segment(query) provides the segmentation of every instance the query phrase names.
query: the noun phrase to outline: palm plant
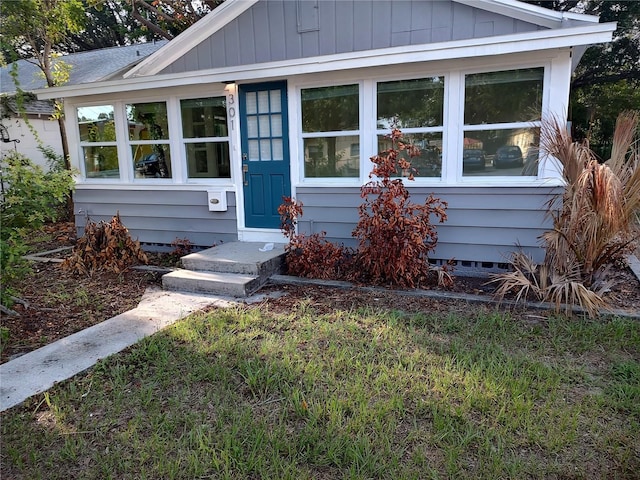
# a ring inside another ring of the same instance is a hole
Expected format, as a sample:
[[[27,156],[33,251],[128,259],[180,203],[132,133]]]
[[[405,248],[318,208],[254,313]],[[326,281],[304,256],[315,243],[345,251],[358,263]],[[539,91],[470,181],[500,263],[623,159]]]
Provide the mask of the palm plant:
[[[526,298],[529,292],[540,299],[554,302],[559,310],[561,303],[582,305],[593,317],[605,305],[604,294],[612,284],[606,277],[612,267],[634,249],[637,241],[636,226],[640,209],[640,154],[637,134],[640,117],[639,112],[623,112],[618,117],[614,134],[611,158],[602,164],[586,142],[574,142],[567,130],[557,118],[545,123],[541,130],[541,149],[545,154],[558,160],[562,166],[565,183],[564,191],[548,203],[547,208],[554,227],[541,236],[546,252],[544,264],[538,267],[519,252],[512,257],[513,272],[493,276],[492,281],[500,284],[496,294],[500,297],[511,291],[517,291],[517,299]]]

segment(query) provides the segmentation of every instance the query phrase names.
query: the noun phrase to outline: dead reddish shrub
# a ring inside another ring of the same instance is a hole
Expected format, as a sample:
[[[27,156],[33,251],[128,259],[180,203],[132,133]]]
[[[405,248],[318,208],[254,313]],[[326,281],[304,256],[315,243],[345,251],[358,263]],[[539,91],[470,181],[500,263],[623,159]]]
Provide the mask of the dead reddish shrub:
[[[363,186],[360,193],[365,202],[359,207],[360,219],[352,234],[359,242],[356,261],[358,265],[359,273],[366,281],[376,284],[389,284],[412,288],[428,281],[429,277],[433,272],[429,264],[428,254],[435,249],[438,238],[437,231],[431,220],[435,218],[440,224],[447,219],[446,211],[447,203],[431,195],[421,204],[411,202],[409,193],[401,178],[392,178],[399,171],[407,172],[409,180],[413,180],[413,170],[409,161],[400,156],[400,152],[406,151],[410,159],[420,154],[416,147],[403,142],[403,136],[399,129],[394,129],[390,135],[392,146],[371,159],[375,165],[369,178],[378,177]]]

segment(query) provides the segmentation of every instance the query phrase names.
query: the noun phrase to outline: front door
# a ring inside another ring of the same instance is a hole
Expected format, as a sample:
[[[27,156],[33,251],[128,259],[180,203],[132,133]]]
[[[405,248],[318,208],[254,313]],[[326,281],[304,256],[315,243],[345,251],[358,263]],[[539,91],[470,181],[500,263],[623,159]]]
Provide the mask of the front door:
[[[290,170],[287,117],[286,82],[273,82],[259,84],[241,85],[239,89],[241,132],[242,160],[245,224],[246,228],[263,228],[276,229],[280,227],[280,219],[277,210],[282,203],[282,196],[291,196]]]

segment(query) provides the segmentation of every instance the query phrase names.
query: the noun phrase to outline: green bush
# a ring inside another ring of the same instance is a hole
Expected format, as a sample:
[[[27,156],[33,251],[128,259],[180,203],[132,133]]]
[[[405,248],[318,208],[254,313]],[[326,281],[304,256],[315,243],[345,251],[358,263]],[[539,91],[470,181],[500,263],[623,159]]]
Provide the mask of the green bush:
[[[38,230],[47,222],[57,220],[71,193],[74,184],[72,172],[64,169],[54,168],[46,172],[23,155],[16,152],[9,152],[0,160],[0,178],[2,185],[0,200],[0,265],[3,280],[0,300],[6,305],[11,294],[11,288],[15,281],[23,276],[28,267],[22,257],[26,251],[25,239],[29,233]],[[52,154],[51,159],[58,162]]]

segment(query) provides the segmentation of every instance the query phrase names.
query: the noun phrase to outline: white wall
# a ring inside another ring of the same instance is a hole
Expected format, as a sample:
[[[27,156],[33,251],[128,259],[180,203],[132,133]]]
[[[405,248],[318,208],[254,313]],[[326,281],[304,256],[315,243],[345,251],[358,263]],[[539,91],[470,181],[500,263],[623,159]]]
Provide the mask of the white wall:
[[[38,144],[33,134],[23,120],[19,118],[3,119],[3,125],[7,128],[10,138],[20,140],[15,146],[18,152],[26,156],[36,164],[44,168],[48,168],[47,160],[38,149]],[[43,116],[42,118],[33,118],[29,120],[31,124],[37,132],[43,144],[50,147],[58,154],[62,155],[62,148],[59,128],[57,120],[50,120]],[[14,142],[8,143],[0,143],[0,149],[2,153],[15,149],[14,148]]]

